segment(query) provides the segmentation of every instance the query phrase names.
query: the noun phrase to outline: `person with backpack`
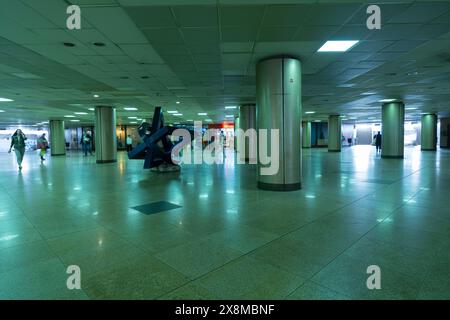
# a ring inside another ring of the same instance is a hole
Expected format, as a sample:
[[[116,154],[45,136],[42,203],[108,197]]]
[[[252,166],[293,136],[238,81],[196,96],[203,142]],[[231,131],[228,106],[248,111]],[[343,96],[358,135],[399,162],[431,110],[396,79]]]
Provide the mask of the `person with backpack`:
[[[39,155],[40,155],[41,162],[45,161],[45,157],[48,147],[48,142],[46,138],[46,134],[44,132],[37,140],[37,149],[40,149]]]

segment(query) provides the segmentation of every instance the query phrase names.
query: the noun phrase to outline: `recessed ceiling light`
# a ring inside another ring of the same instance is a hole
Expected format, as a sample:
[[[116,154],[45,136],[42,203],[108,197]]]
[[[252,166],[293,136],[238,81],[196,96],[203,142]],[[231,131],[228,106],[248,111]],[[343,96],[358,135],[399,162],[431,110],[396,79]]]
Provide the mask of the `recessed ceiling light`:
[[[305,114],[313,114],[316,112],[314,111],[306,111]]]
[[[176,104],[180,104],[180,101],[176,101]]]
[[[0,96],[0,102],[11,102],[15,100],[5,98],[1,98]]]
[[[361,93],[361,95],[373,95],[377,93],[375,92],[365,92]]]
[[[176,113],[172,115],[176,116],[181,116],[184,114],[178,113]]]
[[[198,113],[199,116],[205,116],[208,114],[206,113]]]
[[[99,95],[95,94],[92,96],[95,98],[99,98]]]
[[[131,122],[129,123],[131,124],[137,124],[137,122],[133,122],[135,121]]]
[[[132,116],[128,117],[128,119],[137,119],[137,117],[135,116]]]
[[[124,110],[129,111],[134,111],[138,110],[138,108],[132,107],[125,107]]]
[[[321,122],[321,120],[315,120],[315,122]]]
[[[69,121],[73,122],[79,122],[81,120],[75,119]]]
[[[379,100],[379,102],[384,102],[382,103],[387,102],[385,103],[389,102],[392,102],[397,100],[395,99],[381,99],[383,100]]]
[[[83,112],[75,112],[75,114],[80,115],[86,115],[89,113]]]
[[[225,106],[225,109],[235,109],[238,107],[236,106]]]
[[[0,113],[6,112],[4,110],[0,110]]]
[[[73,115],[66,115],[63,117],[70,118],[75,118],[75,116]]]
[[[405,110],[416,110],[419,108],[413,107],[409,107],[405,108]]]
[[[95,108],[90,108],[87,110],[94,111],[95,111]]]
[[[348,50],[359,42],[358,40],[350,40],[348,41],[328,41],[320,48],[319,48],[318,52],[344,52]]]
[[[168,111],[167,112],[167,113],[172,114],[178,113],[179,112],[174,110],[170,110]]]
[[[234,115],[227,115],[224,117],[229,118],[234,118]]]

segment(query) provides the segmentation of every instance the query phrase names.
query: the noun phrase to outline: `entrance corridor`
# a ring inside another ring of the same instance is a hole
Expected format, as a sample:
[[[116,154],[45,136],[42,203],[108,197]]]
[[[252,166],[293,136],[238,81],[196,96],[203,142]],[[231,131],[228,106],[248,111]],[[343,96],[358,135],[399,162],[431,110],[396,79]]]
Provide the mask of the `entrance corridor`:
[[[0,153],[0,299],[326,299],[450,299],[450,151],[441,149],[436,152],[421,152],[419,147],[405,149],[405,160],[381,159],[372,146],[344,147],[341,153],[329,153],[324,149],[303,150],[303,190],[291,192],[273,192],[256,189],[256,166],[234,165],[230,153],[224,165],[184,165],[179,173],[155,173],[143,169],[143,161],[127,159],[125,153],[120,153],[118,163],[98,165],[94,158],[71,153],[64,157],[51,157],[41,166],[37,153],[26,153],[22,173],[17,170],[14,155]],[[148,215],[131,208],[159,201],[166,201],[181,207]],[[381,268],[381,290],[369,290],[366,285],[367,269],[372,264]],[[68,290],[66,268],[75,264],[81,268],[81,290]]]

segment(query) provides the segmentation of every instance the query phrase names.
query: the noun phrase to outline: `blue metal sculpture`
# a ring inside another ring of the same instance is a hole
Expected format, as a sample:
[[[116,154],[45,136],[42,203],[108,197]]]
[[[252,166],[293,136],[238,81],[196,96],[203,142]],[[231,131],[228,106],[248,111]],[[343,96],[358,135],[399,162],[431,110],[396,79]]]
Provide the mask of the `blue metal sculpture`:
[[[165,126],[163,114],[161,107],[156,107],[153,115],[152,125],[146,122],[141,124],[138,129],[139,134],[141,137],[143,142],[135,147],[133,150],[128,153],[129,159],[145,159],[144,164],[144,169],[160,168],[158,171],[179,171],[179,166],[172,161],[171,154],[173,149],[180,141],[173,143],[169,137],[177,128],[172,126]]]

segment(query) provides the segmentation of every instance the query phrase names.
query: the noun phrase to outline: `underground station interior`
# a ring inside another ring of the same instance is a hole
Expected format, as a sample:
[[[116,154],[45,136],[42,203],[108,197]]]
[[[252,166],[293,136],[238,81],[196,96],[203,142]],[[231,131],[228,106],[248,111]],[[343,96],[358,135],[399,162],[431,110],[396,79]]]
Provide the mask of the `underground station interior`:
[[[450,300],[450,1],[324,1],[144,0],[1,0],[0,5],[0,300],[135,300]]]

